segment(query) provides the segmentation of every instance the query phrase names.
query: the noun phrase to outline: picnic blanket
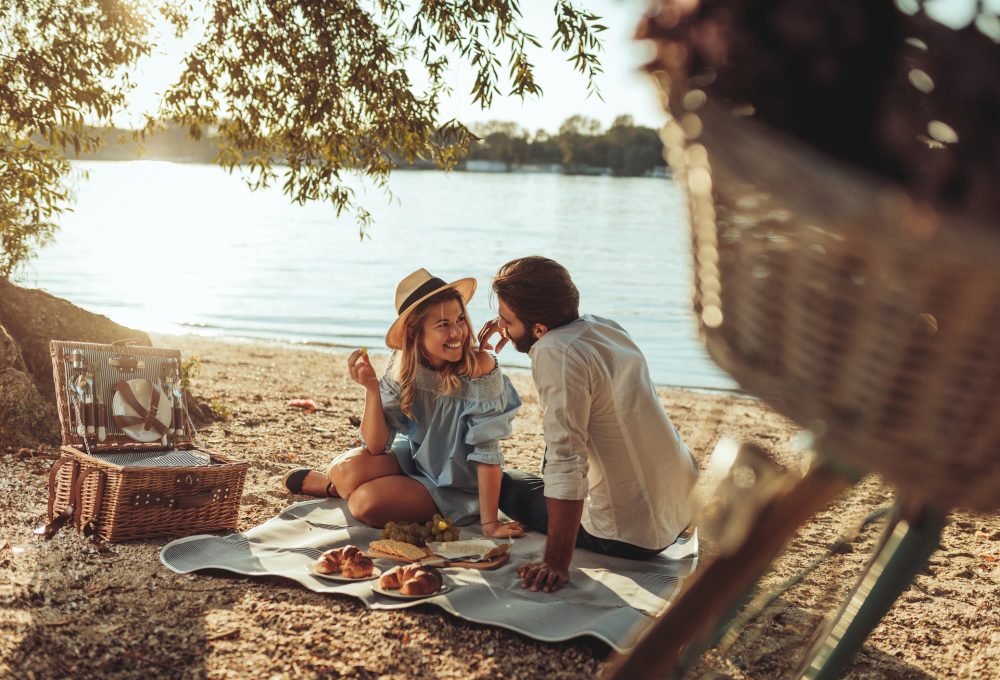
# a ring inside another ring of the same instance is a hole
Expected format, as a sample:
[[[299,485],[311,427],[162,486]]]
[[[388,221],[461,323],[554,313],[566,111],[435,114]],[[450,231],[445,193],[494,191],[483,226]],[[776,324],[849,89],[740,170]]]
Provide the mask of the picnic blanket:
[[[541,641],[561,641],[580,636],[595,636],[621,653],[631,648],[642,631],[678,591],[682,579],[694,570],[698,555],[697,534],[675,544],[652,560],[636,561],[613,558],[577,549],[574,555],[570,583],[551,595],[522,589],[515,568],[523,562],[541,559],[546,536],[531,532],[514,541],[509,562],[493,570],[446,568],[441,571],[446,583],[452,586],[448,592],[423,600],[394,600],[372,592],[371,581],[335,582],[310,574],[305,568],[328,549],[350,543],[364,549],[380,532],[355,520],[342,499],[322,499],[292,504],[272,519],[243,533],[192,536],[170,542],[160,552],[161,563],[174,572],[187,573],[203,569],[219,569],[251,576],[281,576],[295,581],[312,591],[349,595],[362,601],[368,608],[385,610],[432,604],[462,619],[506,628]],[[478,527],[463,529],[463,538],[479,537]],[[374,561],[383,571],[397,564],[386,560]]]

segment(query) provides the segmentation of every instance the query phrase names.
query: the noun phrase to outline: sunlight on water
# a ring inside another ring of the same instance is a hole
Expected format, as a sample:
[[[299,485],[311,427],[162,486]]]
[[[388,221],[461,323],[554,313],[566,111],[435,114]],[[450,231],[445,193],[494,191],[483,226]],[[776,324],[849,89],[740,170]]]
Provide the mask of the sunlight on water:
[[[515,174],[399,172],[390,180],[395,199],[390,204],[378,190],[359,190],[358,198],[375,216],[370,240],[359,241],[357,226],[348,214],[338,218],[327,205],[292,206],[278,187],[251,193],[240,179],[213,166],[140,161],[74,164],[90,176],[78,180],[76,206],[65,218],[56,239],[30,266],[22,280],[132,327],[154,332],[208,334],[378,348],[393,317],[392,301],[396,282],[421,265],[446,280],[474,275],[481,286],[469,310],[476,328],[495,313],[489,294],[490,278],[504,261],[527,254],[543,254],[566,264],[581,291],[581,311],[612,317],[632,334],[649,360],[655,382],[705,387],[733,387],[732,381],[709,361],[698,340],[691,308],[690,248],[682,193],[669,180]],[[505,349],[502,363],[526,367],[526,357]]]

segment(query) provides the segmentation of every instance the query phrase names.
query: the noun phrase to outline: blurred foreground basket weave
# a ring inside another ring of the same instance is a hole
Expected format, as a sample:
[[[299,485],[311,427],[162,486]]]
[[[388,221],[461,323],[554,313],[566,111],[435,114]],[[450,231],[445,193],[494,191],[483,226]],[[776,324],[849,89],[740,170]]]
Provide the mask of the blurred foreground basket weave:
[[[942,509],[958,506],[982,510],[1000,509],[1000,275],[1000,230],[959,222],[914,201],[901,190],[757,123],[737,118],[708,100],[665,128],[663,137],[676,178],[688,192],[695,257],[695,308],[705,343],[713,359],[745,388],[816,435],[816,448],[852,470],[879,473],[908,494]],[[666,91],[670,82],[660,73]]]

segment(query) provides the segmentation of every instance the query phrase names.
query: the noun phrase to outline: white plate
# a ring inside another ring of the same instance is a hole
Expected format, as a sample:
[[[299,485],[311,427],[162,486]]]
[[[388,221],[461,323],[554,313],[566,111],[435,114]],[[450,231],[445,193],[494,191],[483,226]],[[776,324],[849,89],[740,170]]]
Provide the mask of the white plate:
[[[156,418],[165,428],[169,428],[172,415],[172,398],[147,379],[134,379],[127,382],[139,404],[148,409],[151,403],[153,391],[156,390],[160,395]],[[121,428],[124,433],[135,441],[147,443],[161,440],[161,435],[154,427],[146,431],[141,423]],[[111,410],[112,416],[124,416],[139,417],[138,413],[125,401],[119,392],[115,391],[112,399]]]
[[[429,594],[423,595],[405,595],[401,593],[399,589],[389,590],[381,588],[377,583],[372,583],[371,586],[372,591],[381,595],[396,599],[409,600],[428,598],[451,591],[451,587],[448,583],[443,584],[439,590]]]
[[[335,581],[344,582],[364,581],[379,577],[383,573],[378,567],[374,567],[372,575],[358,578],[350,578],[338,573],[323,573],[316,570],[315,563],[310,563],[304,568],[311,574],[318,577]]]

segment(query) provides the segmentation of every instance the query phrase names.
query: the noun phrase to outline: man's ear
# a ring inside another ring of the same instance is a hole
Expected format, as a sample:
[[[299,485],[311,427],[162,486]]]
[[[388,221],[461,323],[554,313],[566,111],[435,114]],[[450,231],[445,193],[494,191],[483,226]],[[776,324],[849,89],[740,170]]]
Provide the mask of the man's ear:
[[[545,324],[535,323],[532,329],[532,335],[537,339],[539,339],[548,332],[548,328]]]

